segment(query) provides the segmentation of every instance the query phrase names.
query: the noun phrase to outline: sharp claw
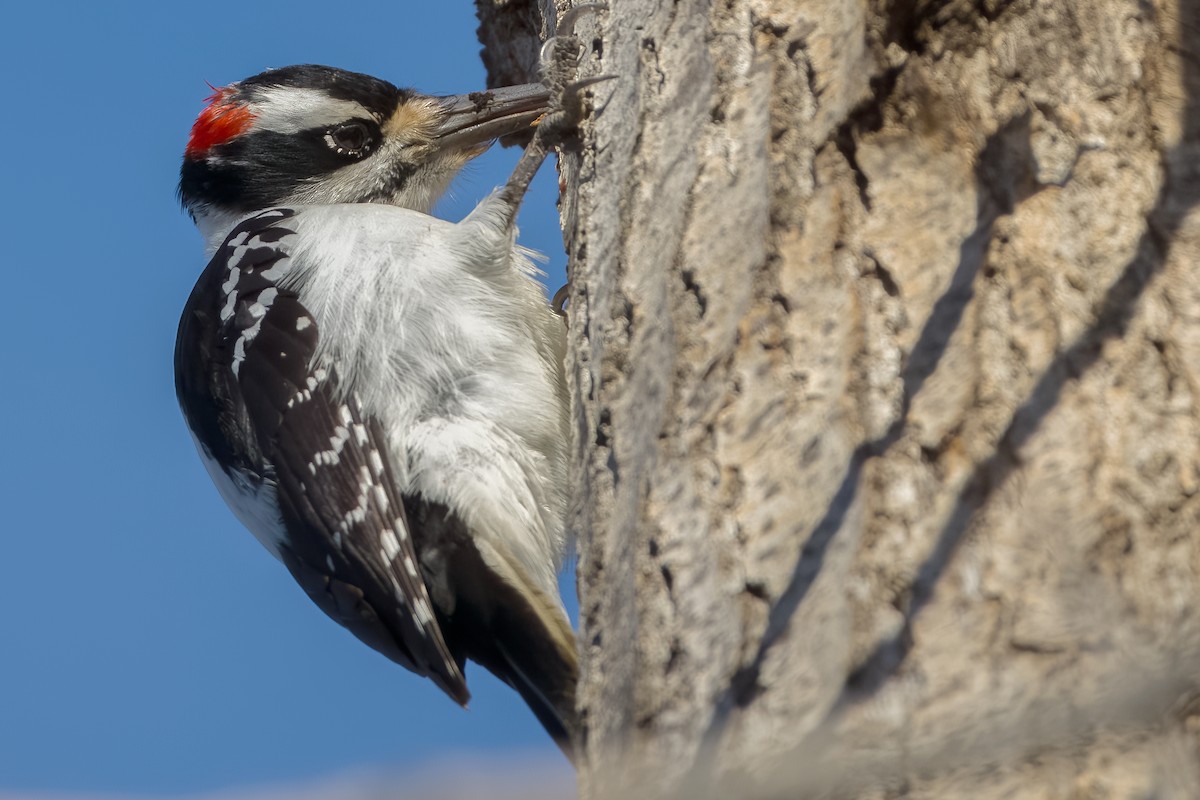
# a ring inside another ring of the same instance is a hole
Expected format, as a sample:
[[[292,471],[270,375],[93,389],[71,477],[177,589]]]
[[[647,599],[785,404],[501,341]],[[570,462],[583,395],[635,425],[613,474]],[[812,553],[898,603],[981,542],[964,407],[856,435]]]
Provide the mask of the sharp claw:
[[[581,17],[609,9],[608,4],[603,2],[593,2],[589,3],[582,3],[567,10],[558,21],[554,34],[543,44],[540,54],[540,63],[545,64],[550,58],[551,53],[556,43],[573,37],[575,25]]]
[[[543,72],[545,72],[547,64],[552,63],[555,48],[566,39],[572,38],[569,36],[559,36],[557,35],[548,39],[542,46],[539,55],[539,62],[542,66]],[[576,57],[576,66],[582,58],[582,52],[579,52]]]
[[[565,305],[569,297],[570,284],[568,283],[559,288],[554,295],[551,302],[552,307],[556,314],[566,317]]]
[[[565,12],[559,23],[557,33],[543,44],[539,57],[544,84],[551,94],[550,110],[538,122],[539,134],[548,141],[560,139],[566,131],[575,127],[582,113],[582,92],[589,87],[601,82],[613,79],[615,75],[605,75],[576,80],[574,76],[585,52],[579,40],[573,33],[574,26],[582,15],[606,9],[608,4],[601,2],[579,4]]]
[[[593,85],[617,79],[619,76],[615,74],[603,74],[605,75],[593,76],[577,80],[568,85],[566,89],[572,92],[577,93]]]
[[[578,19],[586,14],[600,12],[609,8],[608,4],[603,2],[592,2],[577,5],[567,10],[557,22],[555,35],[572,35],[574,31],[574,26]]]

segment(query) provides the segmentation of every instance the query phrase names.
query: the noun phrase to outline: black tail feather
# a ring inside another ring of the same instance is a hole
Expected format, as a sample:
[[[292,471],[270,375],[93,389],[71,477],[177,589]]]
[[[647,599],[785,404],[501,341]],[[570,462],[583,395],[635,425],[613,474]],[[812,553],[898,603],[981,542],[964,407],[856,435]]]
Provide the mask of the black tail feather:
[[[578,755],[580,727],[575,694],[578,677],[577,643],[558,596],[549,596],[526,577],[520,567],[482,541],[476,541],[462,522],[443,506],[407,496],[405,505],[411,521],[422,569],[445,640],[460,664],[466,658],[480,664],[518,692],[554,741],[574,764]]]

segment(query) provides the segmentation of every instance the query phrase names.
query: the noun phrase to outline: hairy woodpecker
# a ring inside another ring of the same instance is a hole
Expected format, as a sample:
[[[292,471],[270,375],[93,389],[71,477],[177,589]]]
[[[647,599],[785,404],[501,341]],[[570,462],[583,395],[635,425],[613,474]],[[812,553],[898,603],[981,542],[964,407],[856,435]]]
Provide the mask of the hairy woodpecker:
[[[178,329],[174,370],[178,398],[203,462],[227,504],[324,612],[388,658],[432,680],[461,705],[470,698],[462,670],[468,658],[487,668],[519,692],[553,738],[571,756],[577,662],[575,642],[555,582],[564,549],[565,464],[568,439],[564,323],[551,309],[515,236],[516,209],[556,130],[561,133],[573,86],[526,85],[450,97],[427,96],[369,76],[307,64],[268,71],[215,91],[193,126],[181,167],[179,197],[203,234],[211,259],[186,303]],[[459,168],[501,136],[529,130],[542,121],[511,179],[458,224],[433,218],[428,212]]]

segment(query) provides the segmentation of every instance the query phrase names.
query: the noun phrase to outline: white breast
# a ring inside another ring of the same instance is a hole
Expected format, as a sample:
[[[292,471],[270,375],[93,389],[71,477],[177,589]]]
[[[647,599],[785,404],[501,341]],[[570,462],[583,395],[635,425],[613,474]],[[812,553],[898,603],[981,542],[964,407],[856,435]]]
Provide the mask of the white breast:
[[[567,429],[563,362],[565,327],[548,306],[526,257],[513,246],[512,234],[496,225],[484,202],[465,222],[454,224],[399,207],[366,204],[302,207],[290,227],[297,230],[289,278],[321,331],[318,358],[336,366],[348,394],[357,396],[365,413],[379,418],[386,429],[401,488],[451,506],[475,532],[518,562],[552,596],[557,596],[555,574],[562,553]]]

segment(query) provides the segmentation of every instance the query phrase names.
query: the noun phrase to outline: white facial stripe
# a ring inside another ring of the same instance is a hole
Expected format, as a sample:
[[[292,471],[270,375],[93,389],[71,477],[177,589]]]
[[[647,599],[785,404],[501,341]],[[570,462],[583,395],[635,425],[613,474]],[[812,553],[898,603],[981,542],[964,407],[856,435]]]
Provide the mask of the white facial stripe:
[[[263,88],[257,92],[253,107],[256,117],[252,127],[284,134],[293,134],[302,130],[336,125],[354,118],[371,119],[371,113],[357,102],[332,98],[322,91],[305,88],[276,86]]]

